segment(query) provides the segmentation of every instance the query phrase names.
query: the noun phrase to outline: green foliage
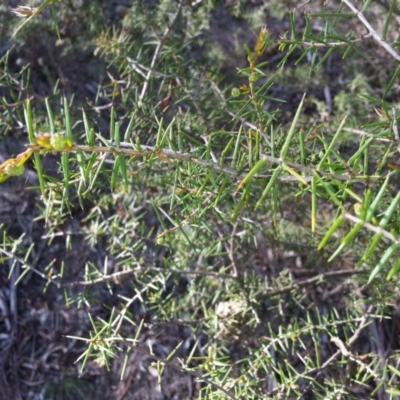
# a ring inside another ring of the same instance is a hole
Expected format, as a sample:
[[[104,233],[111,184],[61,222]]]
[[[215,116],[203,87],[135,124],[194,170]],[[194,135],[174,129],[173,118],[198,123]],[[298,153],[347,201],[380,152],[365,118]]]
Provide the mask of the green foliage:
[[[0,87],[3,91],[0,124],[4,132],[22,124],[27,148],[0,164],[0,181],[22,174],[26,164],[38,176],[31,189],[37,192],[36,221],[47,234],[40,236],[44,244],[26,242],[6,225],[1,228],[0,257],[24,268],[17,281],[23,282],[29,272],[40,276],[44,293],[54,288],[63,291],[65,304],[89,312],[90,325],[84,333],[67,335],[85,345],[76,362],[83,374],[91,360],[126,379],[135,353],[153,362],[145,367],[163,388],[166,369],[180,370],[201,382],[197,398],[214,399],[303,398],[310,393],[317,399],[351,396],[353,386],[366,388],[369,397],[382,388],[388,393],[396,393],[397,365],[390,356],[384,365],[377,351],[360,357],[356,346],[374,320],[361,291],[370,290],[383,309],[399,294],[396,285],[400,268],[398,165],[399,144],[396,78],[398,74],[397,60],[383,70],[377,83],[360,68],[345,70],[371,59],[371,45],[349,28],[348,19],[355,17],[343,6],[328,5],[320,12],[306,13],[302,32],[295,13],[290,14],[291,32],[276,41],[265,26],[259,26],[253,43],[242,43],[245,62],[227,77],[223,76],[225,58],[213,57],[204,49],[217,2],[165,2],[134,1],[118,22],[109,27],[98,3],[84,7],[91,14],[81,21],[74,12],[73,2],[44,1],[34,10],[18,10],[31,13],[14,30],[16,37],[25,38],[41,27],[66,45],[67,54],[90,46],[105,69],[104,80],[89,100],[60,93],[61,76],[47,97],[33,96],[28,65],[16,73],[9,68],[13,48],[1,60]],[[186,340],[155,349],[156,340],[146,338],[158,329],[161,337],[173,325],[189,331]],[[51,246],[61,232],[63,254],[42,261],[36,247]],[[345,77],[338,80],[332,100],[328,63],[333,61]],[[79,234],[86,252],[69,264],[68,254],[74,254],[74,233]],[[61,399],[84,395],[65,377]],[[67,38],[68,23],[77,25],[88,36]],[[333,284],[340,287],[344,295],[328,308],[325,299],[336,296]],[[279,56],[278,69],[270,63],[272,48]],[[237,18],[245,2],[240,2],[231,11]],[[392,47],[386,42],[380,42],[382,55]],[[386,29],[388,34],[393,10],[387,12]],[[362,15],[376,12],[368,2]],[[65,228],[76,223],[76,233]],[[281,87],[292,81],[287,92]],[[293,90],[294,99],[286,97]]]

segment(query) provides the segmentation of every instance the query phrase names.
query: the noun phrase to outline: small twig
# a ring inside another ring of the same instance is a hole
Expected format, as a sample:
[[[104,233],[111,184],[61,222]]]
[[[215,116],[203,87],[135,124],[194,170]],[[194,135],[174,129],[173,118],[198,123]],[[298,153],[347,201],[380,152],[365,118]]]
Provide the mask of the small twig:
[[[358,327],[352,336],[348,340],[348,345],[350,345],[357,340],[363,329],[368,325],[370,316],[373,310],[373,306],[371,304],[367,309],[364,316],[362,318]]]
[[[146,73],[141,70],[137,62],[129,57],[127,57],[127,60],[130,64],[133,70],[146,79],[147,79],[147,77]],[[150,71],[148,68],[148,73],[150,73]]]
[[[321,365],[321,366],[313,368],[297,376],[296,379],[298,380],[301,378],[310,377],[314,374],[316,380],[326,368],[342,354],[343,347],[345,347],[342,342],[343,346],[338,350]],[[359,319],[359,323],[358,327],[354,333],[348,341],[349,345],[353,343],[359,336],[363,329],[367,326],[369,322],[369,318],[372,311],[372,305],[367,310],[365,315]],[[271,396],[275,393],[283,388],[285,384],[283,384],[275,388],[266,395]],[[303,394],[307,391],[313,381],[311,379],[310,382],[303,390]],[[279,341],[279,338],[275,338],[268,346],[272,346],[274,342]]]
[[[355,39],[338,42],[306,42],[295,40],[285,39],[283,38],[279,40],[279,43],[293,44],[297,44],[308,47],[320,48],[329,47],[336,47],[349,46],[363,41],[371,37],[372,37],[372,33],[367,33],[369,34],[363,35]]]
[[[18,261],[24,269],[27,268],[37,275],[44,279],[48,282],[57,284],[54,280],[45,274],[28,264],[20,257],[11,252],[8,251],[0,247],[0,252],[9,258]]]
[[[356,356],[351,353],[341,339],[337,337],[332,337],[331,340],[339,349],[339,351],[344,357],[349,359],[361,366],[361,368],[366,370],[371,376],[373,376],[378,383],[382,383],[382,379],[366,364],[363,362]]]
[[[130,57],[125,58],[131,65],[133,69],[141,75],[146,78],[146,75],[144,71],[148,72],[152,72],[153,75],[156,76],[164,78],[173,78],[176,76],[172,74],[167,74],[161,73],[157,71],[151,71],[151,69],[142,64],[135,60]]]
[[[238,279],[231,274],[227,274],[209,271],[199,270],[185,270],[166,268],[151,266],[138,266],[126,271],[122,271],[107,275],[103,275],[99,278],[87,281],[61,282],[44,274],[26,262],[21,258],[12,253],[0,248],[0,252],[10,258],[19,262],[23,268],[27,268],[58,288],[82,286],[89,286],[110,281],[119,281],[129,276],[138,272],[149,271],[164,273],[174,273],[183,275],[212,276],[221,279]],[[326,273],[319,274],[315,276],[275,290],[269,290],[263,293],[263,296],[271,297],[285,293],[306,286],[316,283],[320,281],[334,277],[341,277],[369,273],[366,269],[348,270],[331,271]]]
[[[27,101],[32,101],[30,100],[34,99],[34,96],[29,96],[28,98],[18,102],[12,103],[7,103],[5,102],[0,105],[0,109],[8,109],[21,107],[21,106],[26,104]]]
[[[286,286],[281,288],[269,291],[269,290],[263,293],[263,297],[271,298],[271,297],[275,296],[295,290],[327,279],[335,277],[342,277],[363,274],[369,273],[368,269],[351,269],[349,270],[344,270],[332,271],[324,273],[319,274],[313,277],[300,281],[296,282],[291,285]]]
[[[395,51],[391,45],[382,39],[382,38],[375,30],[367,20],[363,14],[355,8],[355,6],[348,0],[342,0],[356,15],[358,18],[368,30],[374,40],[383,48],[395,59],[400,62],[400,55]]]
[[[374,138],[374,140],[382,142],[390,143],[394,143],[392,139],[376,137],[373,135],[369,133],[362,130],[350,128],[343,128],[343,131],[354,133],[358,135],[365,136],[370,138]]]
[[[144,355],[149,357],[154,360],[161,363],[163,365],[171,367],[176,369],[182,372],[187,373],[194,377],[196,379],[201,380],[217,389],[223,393],[231,399],[236,400],[240,400],[234,396],[227,390],[218,384],[206,378],[198,373],[192,371],[184,366],[177,365],[174,361],[163,359],[142,348],[135,345],[129,343],[127,339],[119,337],[109,337],[100,339],[104,342],[109,342],[113,343],[118,341],[124,343],[134,351],[138,352]]]
[[[392,128],[395,139],[397,143],[397,149],[400,154],[400,139],[398,127],[397,122],[397,114],[396,109],[394,106],[392,110],[393,116],[393,124]]]
[[[321,367],[317,367],[308,371],[303,375],[310,376],[316,373],[315,378],[316,380],[320,375],[334,360],[338,358],[340,354],[343,354],[343,348],[346,353],[347,350],[342,342],[339,344],[332,336],[331,341],[335,343],[339,348],[329,359],[325,361]],[[372,311],[372,305],[367,310],[366,314],[362,317],[359,324],[357,329],[348,341],[349,345],[353,343],[359,336],[363,329],[367,326],[369,322],[369,318]],[[312,381],[310,379],[310,382],[304,390],[303,392],[306,392]]]
[[[63,287],[89,286],[114,280],[115,281],[119,281],[124,278],[139,272],[148,271],[160,272],[165,273],[174,273],[184,275],[210,276],[215,277],[221,279],[231,279],[235,278],[232,275],[209,271],[199,270],[183,270],[150,266],[139,266],[126,271],[122,271],[108,275],[104,275],[101,277],[93,280],[87,281],[80,281],[61,283],[53,280],[52,283],[56,284],[58,288]]]
[[[222,243],[231,262],[232,268],[232,277],[237,278],[239,275],[239,266],[237,260],[235,248],[235,238],[236,232],[240,219],[238,218],[234,223],[232,231],[229,235],[229,245],[227,242],[227,237],[222,231],[218,224],[215,228],[218,235]]]
[[[352,179],[364,181],[366,180],[380,178],[380,176],[353,176],[347,173],[343,174],[328,173],[323,171],[318,170],[314,168],[308,167],[301,164],[295,163],[280,158],[269,156],[271,155],[262,154],[262,157],[266,160],[272,163],[280,165],[284,164],[300,171],[307,172],[311,174],[310,176],[302,176],[307,182],[311,181],[314,173],[320,176],[333,178],[339,180],[345,180],[347,181]],[[294,177],[292,177],[295,181],[299,181]],[[256,177],[257,175],[253,176]]]
[[[317,377],[321,374],[324,369],[336,359],[337,359],[340,354],[341,354],[340,350],[338,350],[327,360],[326,360],[324,364],[319,367],[314,368],[298,375],[296,378],[297,380],[303,377],[307,377],[312,375],[313,374],[317,373]],[[287,384],[288,383],[284,383],[277,387],[267,393],[267,396],[272,396],[276,393],[283,390]],[[309,383],[305,388],[304,388],[302,392],[305,393],[307,392],[313,381],[311,379]]]
[[[233,229],[231,235],[230,245],[229,247],[228,254],[231,260],[233,268],[233,276],[238,277],[239,275],[239,269],[236,254],[237,253],[235,247],[235,238],[237,227],[238,227],[239,219],[234,223]]]
[[[169,25],[164,32],[163,36],[159,39],[151,61],[150,68],[145,78],[145,81],[141,93],[139,97],[141,103],[146,94],[150,80],[151,76],[153,73],[160,52],[165,41],[169,34],[179,15],[181,11],[183,5],[183,1],[180,1],[177,6],[176,12],[175,12]]]
[[[179,229],[180,229],[196,216],[199,212],[203,210],[208,206],[211,201],[213,197],[217,195],[216,193],[212,193],[205,199],[203,201],[199,207],[198,207],[194,210],[184,219],[177,225],[170,229],[164,231],[157,236],[158,240],[169,234]]]
[[[136,291],[138,292],[127,302],[122,310],[114,320],[111,324],[112,329],[116,325],[112,335],[116,336],[118,335],[120,330],[122,326],[122,324],[126,314],[130,307],[134,302],[137,298],[141,298],[141,295],[149,289],[153,284],[153,280],[150,280],[147,284],[143,286],[140,291]],[[156,277],[155,276],[154,280],[158,278]]]
[[[53,284],[58,288],[82,286],[89,286],[110,281],[120,281],[125,278],[138,272],[149,271],[164,273],[174,273],[186,275],[211,276],[222,279],[233,279],[233,275],[201,270],[183,270],[157,267],[153,266],[138,266],[126,271],[122,271],[107,275],[103,275],[99,278],[87,281],[61,282],[58,279],[52,278],[44,274],[28,263],[27,263],[20,257],[0,247],[0,253],[2,253],[11,259],[14,259],[19,262],[24,269],[27,268],[45,280],[49,283]]]
[[[359,218],[349,213],[344,213],[343,216],[347,219],[357,224],[362,223],[364,227],[368,228],[369,230],[374,232],[380,234],[393,242],[399,244],[400,246],[400,240],[398,239],[392,234],[379,226],[374,225]]]

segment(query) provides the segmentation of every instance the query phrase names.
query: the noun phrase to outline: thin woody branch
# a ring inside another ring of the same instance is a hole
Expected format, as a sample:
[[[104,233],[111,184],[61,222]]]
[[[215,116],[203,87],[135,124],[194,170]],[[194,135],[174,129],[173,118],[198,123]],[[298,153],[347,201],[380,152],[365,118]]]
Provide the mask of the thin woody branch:
[[[226,166],[222,166],[216,162],[201,159],[190,153],[185,153],[166,149],[162,149],[152,146],[139,145],[134,149],[132,143],[122,142],[119,147],[95,146],[75,145],[61,149],[50,149],[54,152],[75,152],[80,151],[90,153],[107,153],[117,155],[137,156],[142,157],[153,156],[158,156],[167,161],[173,160],[193,162],[206,168],[211,168],[215,171],[224,173],[231,176],[237,180],[243,180],[248,174],[248,172],[240,172],[233,168]],[[310,174],[303,176],[305,181],[310,182],[315,174],[324,177],[331,178],[343,181],[359,181],[363,182],[380,178],[380,176],[370,175],[352,175],[348,173],[338,174],[322,171],[296,163],[283,160],[283,159],[271,156],[266,154],[261,155],[270,163],[280,165],[285,164],[295,169]],[[272,173],[270,174],[255,174],[252,178],[258,180],[262,180],[271,179]],[[278,179],[282,182],[297,182],[298,180],[292,176],[285,176]],[[43,147],[36,145],[30,145],[29,148],[34,152],[40,152],[44,150]]]
[[[279,40],[279,43],[292,44],[298,44],[307,47],[315,48],[338,47],[350,46],[361,42],[372,37],[372,33],[367,33],[369,34],[363,35],[355,39],[350,40],[346,40],[335,42],[308,42],[296,40],[285,39],[283,38]]]
[[[371,35],[374,40],[378,43],[378,45],[385,49],[393,58],[400,62],[400,56],[393,48],[389,43],[382,39],[382,38],[376,31],[361,12],[348,0],[342,0],[355,14],[357,17],[363,24],[367,29]]]

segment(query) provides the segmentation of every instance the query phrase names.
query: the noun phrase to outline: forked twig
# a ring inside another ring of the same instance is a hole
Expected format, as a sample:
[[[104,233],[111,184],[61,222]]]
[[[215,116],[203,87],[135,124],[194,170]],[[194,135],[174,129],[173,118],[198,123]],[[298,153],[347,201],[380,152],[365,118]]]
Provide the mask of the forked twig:
[[[356,15],[357,17],[363,24],[368,30],[374,40],[382,47],[395,59],[400,62],[400,56],[393,48],[389,43],[382,39],[382,38],[371,25],[365,17],[362,12],[361,12],[348,0],[342,0]]]
[[[161,358],[142,348],[136,345],[130,343],[127,339],[119,337],[109,337],[100,339],[104,342],[109,342],[113,343],[119,341],[117,342],[122,342],[126,345],[133,351],[135,351],[149,357],[165,366],[168,366],[176,369],[182,372],[187,373],[194,377],[196,379],[203,381],[207,384],[211,386],[225,394],[228,398],[235,400],[240,400],[233,395],[226,389],[220,385],[197,373],[189,369],[182,363],[182,367],[172,360],[168,360]]]
[[[213,197],[217,196],[217,194],[215,193],[211,193],[207,198],[203,200],[201,204],[196,208],[185,218],[178,224],[175,226],[169,229],[165,230],[157,236],[158,241],[159,240],[171,233],[182,228],[194,218],[199,212],[203,210],[210,204]]]
[[[157,61],[163,45],[177,19],[179,15],[183,5],[183,1],[180,1],[177,6],[176,12],[175,12],[170,23],[164,32],[163,36],[159,39],[151,61],[150,68],[146,76],[140,96],[139,97],[141,103],[146,94],[150,80],[151,76],[152,75]]]

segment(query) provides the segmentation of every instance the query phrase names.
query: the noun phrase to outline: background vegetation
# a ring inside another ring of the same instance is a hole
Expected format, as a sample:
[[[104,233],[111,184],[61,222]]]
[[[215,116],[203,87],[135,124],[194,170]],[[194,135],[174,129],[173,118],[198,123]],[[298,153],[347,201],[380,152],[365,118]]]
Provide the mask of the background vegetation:
[[[0,397],[22,399],[399,399],[399,316],[398,301],[399,239],[399,148],[398,117],[399,31],[400,11],[396,1],[247,1],[110,1],[61,0],[33,1],[23,5],[10,0],[0,5],[0,182],[0,350]]]

